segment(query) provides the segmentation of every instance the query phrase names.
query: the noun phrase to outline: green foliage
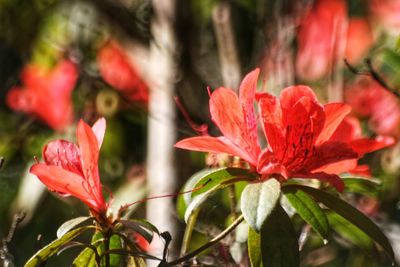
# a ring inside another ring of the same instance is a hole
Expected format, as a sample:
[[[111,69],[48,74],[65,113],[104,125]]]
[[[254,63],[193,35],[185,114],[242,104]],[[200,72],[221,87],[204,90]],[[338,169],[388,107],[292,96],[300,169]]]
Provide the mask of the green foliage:
[[[317,203],[308,195],[304,191],[298,190],[291,190],[284,186],[283,191],[286,197],[290,203],[296,210],[296,211],[308,224],[312,226],[315,231],[324,239],[325,243],[329,237],[329,231],[330,231],[328,219],[326,217],[324,213]]]
[[[278,202],[280,198],[281,189],[280,184],[277,180],[273,178],[261,183],[256,183],[250,184],[246,186],[242,193],[241,202],[241,210],[243,214],[245,219],[249,224],[252,228],[258,232],[260,231],[265,221],[271,213],[275,206]]]

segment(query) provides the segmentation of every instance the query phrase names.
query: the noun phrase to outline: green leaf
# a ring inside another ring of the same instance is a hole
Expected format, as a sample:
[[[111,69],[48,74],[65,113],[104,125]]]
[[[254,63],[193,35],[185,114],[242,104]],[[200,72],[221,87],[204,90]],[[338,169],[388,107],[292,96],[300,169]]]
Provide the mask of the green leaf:
[[[117,235],[113,235],[112,237],[111,235],[109,246],[110,250],[115,249],[121,249],[122,247],[122,243],[120,237]],[[122,256],[118,254],[112,254],[111,252],[110,257],[110,267],[116,267],[120,266],[120,261],[121,263]]]
[[[339,234],[344,238],[348,240],[362,249],[371,251],[373,247],[373,243],[372,239],[357,227],[347,220],[338,214],[331,211],[327,211],[326,214],[329,220],[331,227]]]
[[[305,221],[321,236],[326,244],[329,234],[329,223],[327,218],[325,214],[317,203],[308,195],[304,192],[300,190],[295,190],[285,187],[281,189],[290,203],[300,216]]]
[[[30,258],[24,266],[27,267],[34,267],[44,262],[53,255],[58,252],[58,250],[62,248],[62,246],[71,241],[85,231],[92,228],[91,226],[85,226],[78,228],[71,231],[65,234],[60,238],[55,240],[37,252],[35,255]]]
[[[189,219],[193,212],[201,206],[213,193],[219,189],[220,189],[220,185],[217,185],[207,191],[202,193],[202,194],[195,196],[187,207],[184,217],[185,222],[188,223]]]
[[[263,225],[260,233],[261,239],[261,245],[262,263],[264,267],[296,267],[300,266],[298,239],[292,224],[291,220],[282,207],[278,204]]]
[[[134,219],[130,219],[128,220],[120,220],[120,222],[125,228],[136,232],[146,239],[147,242],[151,243],[153,238],[154,233],[158,234],[159,236],[159,232],[157,228],[152,224],[145,220]]]
[[[87,267],[97,267],[97,264],[95,259],[95,255],[94,251],[90,248],[85,248],[75,259],[72,265],[74,267],[86,266]]]
[[[245,188],[242,193],[241,200],[241,209],[245,219],[253,229],[259,232],[264,222],[268,217],[278,202],[280,196],[281,190],[280,183],[275,179],[272,178],[264,182],[258,183],[248,184]]]
[[[375,197],[377,197],[379,192],[379,189],[381,184],[378,180],[369,178],[359,177],[342,177],[342,179],[345,184],[345,190],[348,192],[358,193],[364,195]]]
[[[60,226],[57,231],[57,237],[60,238],[68,232],[74,228],[83,223],[93,219],[93,217],[83,216],[82,217],[78,217],[67,221]]]
[[[311,187],[299,185],[287,185],[288,188],[298,189],[302,190],[313,197],[316,200],[337,213],[356,226],[370,237],[382,247],[386,252],[393,262],[395,262],[394,252],[390,243],[386,236],[382,232],[377,225],[366,216],[358,210],[343,200],[328,193]]]
[[[262,267],[261,248],[261,242],[260,235],[254,230],[250,227],[249,226],[248,237],[248,253],[252,267]]]

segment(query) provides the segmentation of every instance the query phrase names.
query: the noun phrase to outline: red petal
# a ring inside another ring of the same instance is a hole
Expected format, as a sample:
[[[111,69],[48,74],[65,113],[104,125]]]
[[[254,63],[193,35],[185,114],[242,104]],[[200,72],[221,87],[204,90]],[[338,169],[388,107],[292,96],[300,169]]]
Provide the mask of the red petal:
[[[347,114],[349,114],[352,108],[348,105],[343,103],[331,103],[324,106],[325,114],[325,122],[324,127],[322,131],[319,135],[316,142],[316,146],[324,142],[329,140],[329,139],[334,133]]]
[[[96,137],[98,144],[98,148],[99,150],[101,146],[104,138],[106,127],[106,122],[105,118],[101,118],[97,120],[92,127],[92,129]]]
[[[344,160],[333,163],[328,164],[313,170],[313,172],[322,172],[330,174],[339,174],[347,172],[351,172],[349,171],[352,170],[357,167],[358,160],[356,159],[347,159],[349,160]]]
[[[301,85],[297,85],[299,86],[293,86],[283,89],[280,95],[280,101],[282,109],[291,109],[302,97],[306,97],[310,98],[310,100],[317,102],[318,102],[316,95],[310,87]]]
[[[339,125],[336,130],[333,134],[330,139],[330,141],[335,141],[347,143],[351,142],[353,140],[358,139],[362,137],[362,131],[361,127],[360,122],[356,117],[348,116],[344,118],[344,119]]]
[[[312,173],[296,175],[295,176],[300,178],[304,178],[317,179],[321,181],[330,183],[332,186],[336,188],[338,192],[343,192],[343,191],[345,187],[344,183],[341,178],[337,175],[333,174],[329,174],[321,172],[317,172],[319,173]]]
[[[106,204],[103,198],[99,199],[94,197],[91,193],[90,185],[80,176],[76,174],[56,166],[50,166],[43,164],[35,164],[31,167],[30,172],[37,176],[50,190],[58,192],[62,194],[69,194],[76,197],[81,200],[87,205],[96,211],[101,212],[106,209]]]
[[[279,102],[277,98],[271,95],[267,94],[260,95],[259,104],[259,108],[263,125],[264,133],[268,140],[268,144],[275,153],[280,153],[283,149],[284,151],[285,141],[284,131],[282,123],[282,111]]]
[[[77,138],[78,144],[81,154],[81,163],[84,176],[88,183],[90,183],[92,187],[96,188],[96,190],[101,192],[101,187],[99,179],[98,167],[99,147],[96,137],[91,127],[82,120],[80,120],[78,124],[77,131]]]
[[[286,169],[271,151],[265,150],[260,154],[257,167],[257,172],[264,175],[268,175],[279,174],[283,176],[285,178],[290,178]]]
[[[219,88],[212,93],[210,100],[210,110],[211,116],[214,122],[219,128],[223,135],[243,151],[245,151],[247,155],[242,158],[248,161],[252,164],[255,164],[260,150],[257,144],[253,144],[250,131],[245,123],[241,105],[237,96],[232,90],[224,88]]]
[[[240,86],[240,96],[239,96],[243,111],[244,115],[244,121],[247,127],[248,133],[248,138],[247,142],[251,143],[253,153],[258,155],[260,152],[260,147],[258,139],[257,127],[257,123],[255,114],[254,109],[254,103],[257,86],[258,76],[260,71],[258,68],[247,74],[243,80]]]
[[[344,143],[336,142],[326,142],[321,145],[315,148],[315,152],[314,152],[313,156],[308,165],[308,170],[312,171],[320,168],[324,166],[329,164],[346,160],[351,159],[357,159],[358,155],[351,147]],[[338,171],[334,173],[339,173]]]
[[[43,157],[46,163],[47,164],[61,167],[66,170],[73,172],[83,177],[83,175],[80,158],[80,153],[78,147],[74,144],[70,142],[59,139],[61,140],[56,140],[49,143],[44,147],[43,152]]]
[[[246,152],[242,150],[228,140],[227,138],[223,137],[199,136],[197,137],[193,137],[182,140],[175,144],[175,148],[176,147],[189,150],[204,152],[219,153],[226,153],[232,155],[237,156],[250,163],[251,165],[256,166],[257,162],[253,161]]]
[[[378,150],[392,145],[395,143],[395,139],[391,137],[385,136],[379,136],[373,139],[367,138],[358,139],[350,142],[350,145],[352,149],[358,153],[361,158],[364,154]]]
[[[311,156],[316,138],[322,129],[323,127],[325,115],[321,106],[307,97],[302,97],[295,105],[292,109],[284,111],[283,116],[283,120],[286,130],[286,148],[280,153],[279,158],[282,158],[283,163],[290,172],[296,172],[299,170],[304,168],[304,164],[306,164]]]

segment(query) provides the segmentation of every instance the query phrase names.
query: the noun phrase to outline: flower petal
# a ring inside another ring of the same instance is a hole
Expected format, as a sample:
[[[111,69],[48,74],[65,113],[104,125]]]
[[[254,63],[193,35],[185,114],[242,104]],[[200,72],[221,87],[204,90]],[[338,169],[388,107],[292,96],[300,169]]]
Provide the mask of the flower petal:
[[[279,174],[285,178],[287,179],[289,175],[286,169],[271,151],[265,150],[260,154],[257,167],[257,172],[261,174],[270,176],[271,175],[275,174]]]
[[[280,101],[282,109],[291,109],[302,97],[306,97],[310,98],[310,100],[317,102],[318,102],[316,95],[310,87],[301,85],[297,85],[299,86],[291,86],[284,89],[282,91],[280,95]]]
[[[244,151],[239,148],[228,139],[224,137],[199,136],[198,136],[184,139],[175,144],[175,148],[176,147],[189,150],[204,152],[217,153],[226,153],[235,156],[237,156],[248,162],[252,165],[256,167],[257,162],[253,161],[249,156],[246,151]]]
[[[348,144],[339,142],[326,142],[321,145],[315,148],[312,159],[310,159],[310,164],[308,164],[307,169],[311,171],[318,169],[324,166],[329,164],[351,159],[357,159],[358,155]],[[337,174],[338,172],[334,172]]]
[[[91,208],[99,212],[104,210],[106,206],[104,199],[101,203],[91,195],[90,190],[90,185],[80,176],[74,173],[56,166],[51,166],[44,164],[38,163],[40,164],[35,164],[30,168],[30,172],[37,176],[50,190],[58,192],[62,194],[69,194],[83,201],[87,205]]]
[[[106,122],[105,118],[101,118],[97,120],[92,127],[92,129],[96,137],[98,144],[98,149],[100,149],[104,138],[106,127]]]
[[[91,127],[82,120],[80,120],[78,124],[77,131],[77,138],[78,144],[81,154],[81,163],[84,176],[87,182],[96,190],[95,194],[101,195],[101,187],[99,179],[98,167],[99,147],[97,139]]]
[[[59,139],[51,142],[46,145],[43,150],[43,158],[48,165],[52,165],[57,166],[81,176],[83,176],[79,149],[76,145],[70,142],[63,140]]]
[[[349,172],[354,169],[357,168],[358,160],[356,159],[347,159],[349,160],[344,160],[328,164],[313,170],[312,172],[322,172],[330,174],[339,174],[347,172]]]
[[[325,116],[325,122],[323,130],[322,130],[317,139],[316,144],[317,145],[329,140],[329,139],[333,134],[345,117],[345,116],[349,114],[352,108],[348,105],[343,103],[330,103],[325,105],[324,104]]]
[[[264,134],[267,138],[268,144],[271,148],[273,152],[278,152],[284,150],[285,142],[284,130],[282,123],[282,112],[279,101],[276,97],[268,94],[260,95],[259,102],[259,108],[263,125]]]
[[[358,153],[361,158],[364,154],[378,150],[392,145],[395,143],[395,139],[391,137],[387,136],[379,136],[373,139],[369,138],[363,138],[355,140],[350,142],[350,145],[353,150]]]
[[[212,93],[210,100],[210,111],[212,119],[219,128],[224,136],[248,155],[242,158],[248,161],[252,164],[255,164],[260,150],[258,144],[255,144],[245,122],[241,104],[236,94],[232,90],[224,88],[219,88]]]
[[[328,174],[323,172],[319,172],[317,173],[310,173],[306,174],[294,175],[295,177],[304,178],[316,179],[321,181],[330,183],[332,186],[336,188],[338,192],[343,192],[345,185],[341,178],[338,175],[334,174]]]
[[[245,76],[240,86],[240,93],[239,98],[242,106],[244,117],[244,122],[247,127],[248,133],[248,141],[252,146],[253,153],[258,155],[260,152],[260,147],[258,139],[257,127],[257,123],[255,114],[254,109],[254,103],[257,86],[258,77],[260,70],[257,68]]]

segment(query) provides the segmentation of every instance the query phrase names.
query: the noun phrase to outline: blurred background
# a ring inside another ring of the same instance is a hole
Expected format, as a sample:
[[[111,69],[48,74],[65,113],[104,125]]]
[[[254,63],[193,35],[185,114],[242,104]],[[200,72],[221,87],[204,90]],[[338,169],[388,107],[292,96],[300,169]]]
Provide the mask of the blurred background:
[[[207,86],[213,89],[223,86],[236,90],[243,76],[256,67],[261,67],[259,90],[277,94],[285,87],[296,84],[306,84],[313,88],[322,102],[344,101],[352,105],[353,111],[348,120],[360,130],[354,136],[400,136],[400,74],[400,0],[95,0],[32,0],[0,0],[0,155],[5,160],[0,172],[0,238],[8,234],[14,215],[21,211],[27,212],[8,245],[9,258],[13,257],[16,266],[21,266],[35,251],[55,238],[57,228],[66,220],[87,214],[87,209],[75,199],[63,198],[46,190],[28,171],[36,155],[40,160],[43,146],[52,139],[74,140],[76,124],[80,118],[91,124],[99,117],[107,118],[107,128],[99,164],[102,184],[113,193],[112,205],[116,211],[120,205],[153,196],[179,192],[184,182],[195,172],[222,159],[211,159],[200,153],[175,150],[172,145],[179,139],[208,132],[218,136],[218,131],[209,119]],[[362,194],[346,194],[345,198],[376,221],[390,238],[400,259],[400,205],[399,198],[400,142],[390,148],[368,155],[362,160],[359,175],[373,177],[381,183],[380,191]],[[346,238],[335,236],[326,247],[316,238],[309,237],[302,250],[302,266],[390,266],[373,245],[371,239],[338,217],[332,228]],[[131,212],[132,217],[147,218],[163,231],[170,231],[174,239],[171,254],[179,248],[184,225],[176,208],[175,198],[169,197],[135,205]],[[207,254],[202,264],[216,266],[243,265],[246,259],[229,244],[222,244]],[[211,204],[202,224],[194,238],[193,244],[213,235],[207,218],[215,218],[217,231],[224,222],[210,214],[229,208],[227,203],[225,207]],[[69,266],[71,256],[80,252],[73,249],[49,260],[48,266]],[[220,253],[225,255],[220,263]]]

